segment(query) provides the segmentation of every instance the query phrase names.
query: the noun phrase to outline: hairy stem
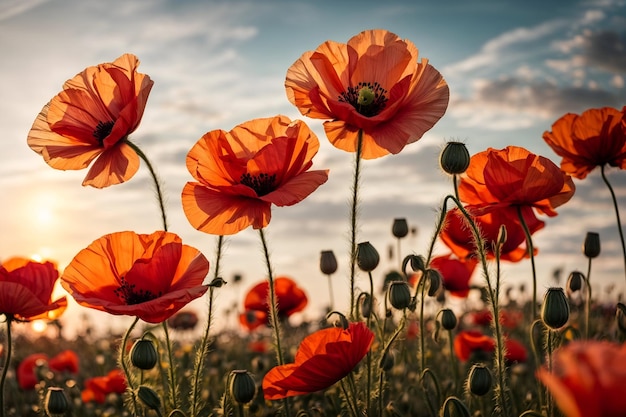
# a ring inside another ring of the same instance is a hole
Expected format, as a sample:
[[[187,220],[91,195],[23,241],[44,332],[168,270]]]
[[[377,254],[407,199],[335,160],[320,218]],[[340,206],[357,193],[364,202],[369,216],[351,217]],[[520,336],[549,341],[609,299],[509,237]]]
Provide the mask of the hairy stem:
[[[601,174],[602,178],[610,192],[616,216],[617,224],[622,247],[622,251],[625,267],[624,271],[626,277],[626,244],[623,231],[622,229],[619,211],[617,199],[613,188],[607,178],[605,172],[605,165],[601,165]]]
[[[354,172],[352,191],[352,198],[350,216],[350,301],[350,320],[352,321],[357,320],[354,313],[355,309],[355,286],[356,264],[356,252],[357,248],[356,239],[357,232],[358,202],[358,191],[360,180],[360,169],[363,135],[362,130],[359,130],[357,138],[357,147],[355,155]]]

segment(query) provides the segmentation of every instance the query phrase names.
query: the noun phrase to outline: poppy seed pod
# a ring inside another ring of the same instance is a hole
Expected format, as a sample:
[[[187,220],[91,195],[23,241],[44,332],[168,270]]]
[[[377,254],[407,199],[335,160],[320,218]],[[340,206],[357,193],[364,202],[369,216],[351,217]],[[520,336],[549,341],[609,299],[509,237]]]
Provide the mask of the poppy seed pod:
[[[391,305],[395,308],[399,310],[403,310],[409,307],[411,300],[411,295],[409,287],[407,281],[395,281],[390,284],[388,291],[388,298]]]
[[[380,260],[380,256],[374,246],[369,243],[371,242],[363,242],[358,244],[357,249],[356,257],[357,263],[360,269],[366,272],[371,272],[377,267]]]
[[[361,314],[364,318],[368,318],[371,314],[372,310],[372,298],[369,293],[362,293],[359,298],[361,301]]]
[[[49,387],[45,397],[44,403],[44,407],[46,412],[48,416],[62,415],[66,413],[69,408],[69,403],[67,398],[62,388],[58,387]]]
[[[441,274],[438,270],[432,269],[427,269],[426,273],[428,288],[428,296],[433,297],[438,295],[443,286],[443,279]]]
[[[457,319],[455,313],[450,309],[446,308],[441,310],[441,321],[442,327],[446,330],[453,330],[457,325]]]
[[[568,293],[573,293],[580,290],[582,288],[583,282],[585,279],[584,275],[581,272],[577,271],[573,271],[569,276],[567,282],[567,289]]]
[[[255,382],[250,373],[246,370],[234,370],[231,373],[230,387],[229,385],[230,394],[235,401],[240,404],[246,404],[252,401],[255,395],[257,390]]]
[[[152,340],[146,339],[139,339],[133,345],[130,354],[132,364],[136,367],[143,370],[148,370],[154,368],[158,361],[158,354],[155,346]]]
[[[471,369],[469,373],[467,382],[469,390],[472,394],[479,396],[483,396],[490,390],[492,383],[492,376],[490,371],[485,365],[481,364],[474,364]]]
[[[547,290],[545,295],[541,313],[541,317],[546,326],[554,330],[561,328],[568,322],[570,310],[567,299],[562,288],[558,287],[552,287]]]
[[[595,232],[587,232],[583,246],[583,251],[584,255],[588,258],[594,258],[599,256],[601,250],[600,239],[599,234]]]
[[[470,154],[465,144],[460,142],[452,141],[447,143],[440,155],[440,165],[444,172],[452,175],[464,173],[470,165]]]
[[[338,268],[337,258],[332,250],[325,250],[321,251],[320,262],[320,268],[321,272],[327,275],[330,275],[336,272]]]
[[[152,410],[159,410],[161,406],[161,401],[159,396],[156,391],[151,388],[144,385],[138,387],[137,395],[144,404],[147,407]]]
[[[389,372],[393,367],[395,363],[395,356],[393,352],[394,351],[389,350],[385,352],[380,361],[379,366],[384,372]]]
[[[393,222],[392,229],[392,233],[394,237],[399,238],[403,238],[407,236],[409,232],[409,229],[407,221],[405,218],[396,218]]]

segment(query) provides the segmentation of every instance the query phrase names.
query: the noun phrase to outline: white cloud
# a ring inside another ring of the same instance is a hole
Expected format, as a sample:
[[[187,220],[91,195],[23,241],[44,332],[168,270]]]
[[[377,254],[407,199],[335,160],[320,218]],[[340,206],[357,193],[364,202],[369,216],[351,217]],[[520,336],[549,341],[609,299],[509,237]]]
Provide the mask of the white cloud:
[[[28,11],[50,0],[4,0],[0,5],[0,21],[6,20]]]

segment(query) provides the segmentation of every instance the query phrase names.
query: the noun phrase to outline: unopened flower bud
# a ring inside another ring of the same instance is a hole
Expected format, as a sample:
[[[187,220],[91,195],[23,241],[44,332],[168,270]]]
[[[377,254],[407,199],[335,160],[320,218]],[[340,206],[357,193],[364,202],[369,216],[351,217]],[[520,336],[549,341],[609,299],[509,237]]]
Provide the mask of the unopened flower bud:
[[[69,408],[69,402],[62,388],[58,387],[49,387],[46,394],[44,401],[44,407],[46,412],[48,416],[64,415]]]
[[[470,165],[470,154],[465,144],[460,142],[452,141],[447,143],[440,155],[440,165],[444,172],[452,175],[464,173]]]
[[[595,232],[587,232],[583,246],[583,251],[584,255],[588,258],[594,258],[599,256],[601,250],[599,234]]]
[[[396,218],[393,222],[392,229],[392,233],[394,237],[399,238],[403,238],[407,236],[409,232],[409,229],[407,221],[405,218]]]
[[[446,330],[453,330],[457,325],[457,319],[455,314],[451,309],[447,308],[441,310],[441,321],[442,327]]]
[[[390,304],[395,308],[399,310],[403,310],[409,307],[411,300],[411,295],[409,287],[407,281],[392,281],[388,289],[388,295]]]
[[[364,318],[368,318],[371,314],[372,310],[372,298],[369,293],[362,293],[359,298],[361,301],[361,314]]]
[[[327,275],[330,275],[336,272],[338,268],[337,258],[332,250],[325,250],[321,251],[320,262],[320,268],[321,272]]]
[[[214,278],[209,284],[208,283],[209,287],[220,288],[227,283],[227,282],[220,277],[216,277],[218,278]]]
[[[357,256],[357,264],[361,270],[367,272],[371,272],[377,267],[380,260],[380,256],[374,246],[369,243],[371,242],[363,242],[358,244],[356,258]]]
[[[547,290],[545,295],[541,313],[541,317],[546,326],[554,330],[561,328],[568,322],[570,310],[567,299],[562,288],[558,287],[552,287]]]
[[[331,316],[336,315],[339,317],[338,321],[340,326],[346,331],[349,327],[349,322],[345,315],[342,313],[338,311],[332,311],[327,314],[326,318],[327,322],[328,320]]]
[[[469,373],[467,382],[469,390],[473,395],[482,396],[488,393],[491,387],[492,383],[492,376],[490,371],[485,365],[481,364],[474,364],[471,369]]]
[[[145,406],[152,410],[159,410],[161,406],[161,401],[159,395],[151,388],[144,385],[140,385],[137,391],[137,395],[142,402],[143,402]]]
[[[443,287],[443,279],[441,273],[437,270],[431,269],[426,270],[426,274],[428,289],[428,294],[431,298],[437,296]]]
[[[507,238],[507,230],[505,225],[500,225],[497,237],[497,243],[499,247],[503,246],[506,242]]]
[[[254,399],[257,390],[255,382],[250,373],[246,370],[235,370],[231,372],[230,388],[229,386],[230,394],[235,401],[240,404],[246,404],[250,402]]]
[[[573,293],[580,290],[582,288],[583,282],[585,278],[584,276],[581,272],[577,271],[573,271],[569,276],[567,282],[567,290],[569,293]]]
[[[132,364],[136,367],[143,370],[148,370],[154,368],[158,361],[158,354],[155,346],[152,340],[148,339],[139,339],[132,346],[130,354]]]

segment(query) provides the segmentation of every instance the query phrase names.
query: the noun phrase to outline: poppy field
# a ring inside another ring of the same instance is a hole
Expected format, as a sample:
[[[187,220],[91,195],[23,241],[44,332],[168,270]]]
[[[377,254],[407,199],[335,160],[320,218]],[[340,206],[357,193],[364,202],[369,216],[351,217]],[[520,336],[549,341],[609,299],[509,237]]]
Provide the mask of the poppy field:
[[[101,189],[129,182],[140,169],[148,170],[157,197],[152,208],[158,212],[163,228],[148,234],[116,229],[80,249],[62,271],[53,260],[36,261],[22,256],[2,260],[0,267],[0,312],[4,318],[1,335],[0,416],[282,416],[286,417],[373,416],[626,417],[626,306],[621,302],[603,304],[592,290],[592,262],[602,262],[600,235],[590,230],[581,244],[588,271],[570,271],[560,287],[540,288],[535,258],[541,255],[533,243],[533,234],[543,229],[576,192],[575,182],[599,171],[605,186],[604,195],[611,201],[625,270],[617,294],[626,286],[626,247],[616,194],[606,174],[610,170],[626,170],[626,108],[590,108],[580,114],[567,113],[547,127],[542,139],[555,153],[539,156],[517,144],[470,154],[464,142],[446,141],[439,156],[439,167],[451,180],[450,194],[442,195],[429,247],[400,249],[399,241],[411,233],[405,218],[390,219],[391,234],[398,242],[398,270],[381,274],[379,249],[359,237],[360,209],[369,202],[361,194],[363,164],[415,145],[445,115],[451,93],[443,75],[418,53],[417,45],[383,29],[362,31],[343,43],[330,40],[303,54],[286,70],[285,97],[304,117],[295,121],[283,115],[267,115],[232,126],[201,133],[185,157],[189,179],[179,194],[185,217],[196,231],[216,238],[216,254],[206,255],[170,230],[158,168],[130,137],[139,127],[155,81],[139,70],[139,58],[127,52],[113,61],[90,66],[69,79],[34,118],[26,143],[54,170],[87,170],[82,185]],[[272,208],[306,204],[306,198],[326,183],[332,171],[312,167],[322,139],[354,157],[346,227],[349,232],[349,259],[338,260],[333,252],[320,247],[319,276],[329,278],[328,315],[295,324],[289,317],[304,310],[310,299],[294,278],[275,273],[266,229],[271,227]],[[265,264],[264,279],[246,291],[236,328],[214,329],[216,296],[230,287],[221,274],[224,240],[250,227],[257,232]],[[129,324],[124,334],[99,335],[86,328],[72,341],[60,336],[70,296],[82,307],[126,318]],[[349,309],[333,310],[332,279],[341,261],[349,265]],[[507,264],[521,262],[528,266],[527,281],[514,290],[500,284]],[[38,319],[58,327],[58,337],[32,335],[19,328]],[[319,138],[307,124],[307,118],[323,120],[324,138]],[[186,306],[198,299],[206,300],[206,319]],[[52,297],[57,282],[68,294]],[[436,254],[435,244],[446,248],[447,254]]]

